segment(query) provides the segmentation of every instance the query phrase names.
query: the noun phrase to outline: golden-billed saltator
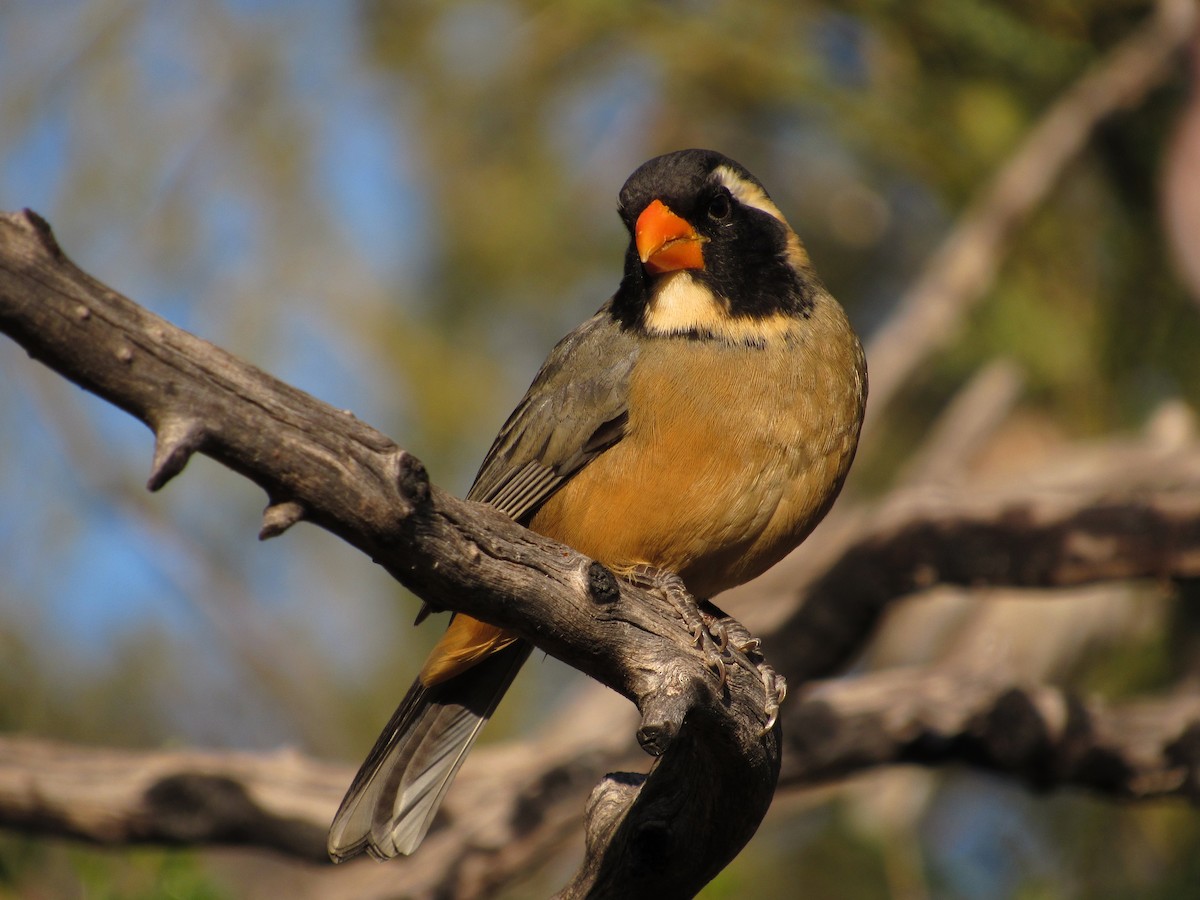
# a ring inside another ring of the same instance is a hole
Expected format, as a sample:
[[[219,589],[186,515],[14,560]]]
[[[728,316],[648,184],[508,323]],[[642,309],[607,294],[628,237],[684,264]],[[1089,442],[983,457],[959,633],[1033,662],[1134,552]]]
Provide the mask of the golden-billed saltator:
[[[632,174],[620,192],[619,213],[630,234],[622,281],[612,298],[554,348],[484,459],[468,498],[492,504],[532,530],[562,542],[622,573],[650,570],[676,573],[694,596],[707,598],[759,575],[800,543],[834,503],[855,452],[868,388],[863,350],[841,307],[819,282],[800,241],[758,180],[738,163],[712,150],[683,150],[651,159]],[[458,767],[532,648],[511,632],[456,614],[356,777],[331,827],[328,852],[339,861],[366,850],[380,859],[411,852],[421,842]]]

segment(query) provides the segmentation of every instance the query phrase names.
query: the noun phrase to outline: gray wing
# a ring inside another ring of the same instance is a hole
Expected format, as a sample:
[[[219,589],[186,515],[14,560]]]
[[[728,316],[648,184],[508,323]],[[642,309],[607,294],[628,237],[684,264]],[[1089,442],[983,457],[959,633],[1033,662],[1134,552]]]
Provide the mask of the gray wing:
[[[623,438],[628,417],[628,387],[630,373],[638,355],[636,340],[611,317],[608,303],[591,318],[560,341],[551,352],[521,402],[506,421],[483,462],[467,499],[490,503],[517,521],[524,520],[583,466]]]

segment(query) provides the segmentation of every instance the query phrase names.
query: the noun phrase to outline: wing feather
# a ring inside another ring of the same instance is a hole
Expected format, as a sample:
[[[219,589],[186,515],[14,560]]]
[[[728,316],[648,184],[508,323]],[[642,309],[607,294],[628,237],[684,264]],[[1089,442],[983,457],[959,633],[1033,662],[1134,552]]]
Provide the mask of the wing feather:
[[[454,624],[446,634],[447,654],[434,654],[438,668],[427,666],[402,702],[359,771],[331,826],[328,848],[334,860],[346,859],[365,849],[379,859],[413,851],[429,828],[445,793],[471,745],[532,648],[530,644],[477,621],[460,635]],[[638,354],[635,340],[612,318],[608,305],[555,346],[521,402],[504,424],[483,463],[467,499],[489,503],[518,521],[527,521],[540,505],[582,468],[625,436],[628,419],[628,382]],[[464,660],[474,663],[460,671]]]
[[[607,303],[598,313],[558,343],[551,352],[527,392],[500,431],[483,462],[467,498],[492,504],[519,522],[526,520],[542,503],[590,461],[622,439],[628,423],[628,379],[637,358],[637,341],[613,319]]]

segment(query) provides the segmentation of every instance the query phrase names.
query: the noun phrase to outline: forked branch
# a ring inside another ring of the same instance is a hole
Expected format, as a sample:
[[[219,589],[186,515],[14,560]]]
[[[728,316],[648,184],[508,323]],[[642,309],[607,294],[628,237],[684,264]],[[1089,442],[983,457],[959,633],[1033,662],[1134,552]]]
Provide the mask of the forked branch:
[[[618,581],[606,569],[566,547],[532,533],[488,507],[456,499],[431,484],[422,464],[379,432],[146,311],[81,271],[60,251],[45,221],[27,211],[0,218],[0,328],[50,368],[142,420],[157,437],[148,487],[156,491],[182,470],[191,454],[202,452],[262,486],[269,498],[260,534],[275,536],[302,519],[318,524],[364,552],[434,607],[461,611],[516,633],[636,702],[649,749],[662,753],[648,776],[610,776],[588,807],[588,859],[563,896],[626,896],[691,897],[738,852],[758,827],[773,794],[779,767],[779,729],[764,732],[764,690],[758,678],[735,666],[721,680],[706,663],[665,598]]]

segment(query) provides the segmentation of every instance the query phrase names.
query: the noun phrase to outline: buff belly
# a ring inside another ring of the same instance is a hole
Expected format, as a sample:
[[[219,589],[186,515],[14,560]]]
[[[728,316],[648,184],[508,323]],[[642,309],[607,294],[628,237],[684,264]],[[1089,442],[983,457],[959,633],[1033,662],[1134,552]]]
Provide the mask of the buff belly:
[[[853,456],[863,404],[860,352],[851,334],[846,341],[782,340],[761,347],[677,338],[656,340],[644,347],[630,383],[628,428],[624,439],[589,464],[548,501],[531,520],[530,527],[616,568],[647,563],[679,574],[693,593],[705,598],[757,576],[793,549],[820,520],[837,494]]]

